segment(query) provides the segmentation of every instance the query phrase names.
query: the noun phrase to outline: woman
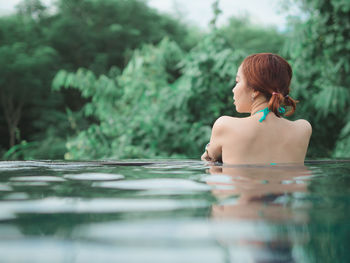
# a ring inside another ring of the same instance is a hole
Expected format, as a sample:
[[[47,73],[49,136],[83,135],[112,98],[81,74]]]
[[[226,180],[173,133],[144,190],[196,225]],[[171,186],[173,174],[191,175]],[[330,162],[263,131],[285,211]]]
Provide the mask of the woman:
[[[267,53],[262,53],[249,56],[243,61],[238,70],[236,78],[236,84],[233,90],[234,104],[238,113],[250,113],[250,117],[238,118],[223,116],[216,120],[213,126],[210,141],[201,159],[209,161],[221,161],[228,164],[264,164],[287,163],[303,163],[305,158],[312,130],[310,123],[305,120],[289,121],[282,117],[287,107],[289,111],[284,115],[289,116],[294,113],[296,106],[296,101],[289,96],[289,88],[292,76],[292,70],[288,62],[278,55]]]

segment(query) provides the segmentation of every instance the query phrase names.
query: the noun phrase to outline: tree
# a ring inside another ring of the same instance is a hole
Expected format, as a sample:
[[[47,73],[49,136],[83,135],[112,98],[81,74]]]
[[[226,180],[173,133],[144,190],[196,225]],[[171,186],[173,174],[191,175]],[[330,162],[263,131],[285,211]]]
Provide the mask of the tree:
[[[250,19],[248,15],[236,17],[231,17],[227,26],[223,26],[220,30],[220,35],[235,49],[239,49],[243,50],[249,54],[265,52],[280,54],[283,52],[283,48],[285,41],[286,35],[285,33],[281,33],[275,28],[271,26],[266,27],[259,25],[253,24]]]
[[[311,155],[324,157],[332,155],[339,157],[350,156],[350,126],[349,103],[350,95],[349,91],[350,81],[350,47],[348,39],[350,38],[350,2],[341,0],[326,1],[322,0],[299,0],[300,5],[305,14],[305,20],[295,20],[292,33],[288,42],[288,50],[292,61],[292,65],[295,71],[294,92],[300,100],[301,109],[298,115],[309,119],[313,126],[313,135],[311,139]]]
[[[47,46],[37,43],[37,35],[32,33],[35,32],[36,22],[29,17],[17,16],[0,19],[1,29],[1,42],[3,43],[0,48],[0,71],[2,74],[0,81],[0,94],[1,104],[8,128],[9,136],[9,147],[15,146],[16,141],[20,141],[20,136],[18,127],[21,119],[24,107],[35,104],[35,100],[42,98],[43,84],[48,82],[48,74],[56,56],[56,51]]]
[[[59,93],[51,93],[50,84],[54,75],[58,69],[76,70],[80,67],[91,69],[96,75],[108,74],[109,69],[123,68],[131,58],[132,50],[144,43],[157,43],[166,35],[178,42],[188,51],[195,42],[198,34],[193,34],[187,27],[170,16],[158,14],[155,10],[148,7],[143,1],[133,0],[128,1],[122,0],[75,0],[71,1],[63,0],[56,1],[55,12],[49,12],[40,0],[24,0],[17,6],[17,14],[0,18],[0,41],[1,45],[0,56],[2,78],[0,82],[1,94],[1,107],[7,120],[0,117],[0,121],[9,127],[9,145],[1,139],[1,145],[8,147],[20,143],[6,154],[6,158],[51,158],[63,158],[66,137],[77,131],[75,127],[88,127],[96,121],[92,118],[82,119],[78,110],[90,101],[82,98],[80,91],[72,89],[65,90]],[[80,120],[77,124],[72,121],[75,117]],[[49,145],[55,142],[51,152]]]
[[[196,40],[193,40],[190,32],[185,25],[169,16],[158,14],[157,11],[147,6],[145,2],[138,0],[60,0],[57,4],[57,14],[50,18],[50,30],[46,33],[50,43],[60,54],[62,59],[63,67],[68,70],[75,70],[81,67],[93,70],[96,74],[106,74],[111,66],[117,66],[120,68],[124,68],[130,58],[130,51],[139,47],[141,43],[150,43],[155,44],[159,42],[166,36],[175,41],[181,46],[186,49],[190,48],[194,45]]]

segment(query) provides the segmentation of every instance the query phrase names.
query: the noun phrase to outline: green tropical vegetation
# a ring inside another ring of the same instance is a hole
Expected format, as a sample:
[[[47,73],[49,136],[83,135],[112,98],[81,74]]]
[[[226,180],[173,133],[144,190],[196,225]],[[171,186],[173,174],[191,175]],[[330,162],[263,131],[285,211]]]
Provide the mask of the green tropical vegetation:
[[[292,17],[284,33],[273,27],[257,25],[251,22],[249,16],[232,17],[227,25],[217,27],[216,21],[220,13],[216,0],[213,6],[213,18],[210,32],[205,32],[169,15],[159,13],[140,0],[58,0],[54,7],[48,8],[39,0],[23,0],[14,14],[0,17],[0,96],[1,100],[0,129],[0,153],[4,159],[105,159],[174,157],[199,158],[203,148],[209,138],[211,126],[220,115],[238,116],[232,104],[232,89],[237,68],[244,57],[252,53],[269,52],[280,54],[288,59],[294,70],[292,94],[300,102],[293,118],[305,118],[313,124],[313,134],[308,154],[308,158],[350,157],[350,117],[349,113],[350,55],[349,35],[350,29],[350,2],[343,0],[295,0],[302,11],[300,17]]]
[[[350,2],[342,0],[323,1],[319,0],[298,1],[308,18],[304,21],[296,19],[291,25],[293,29],[286,46],[295,70],[294,91],[300,102],[301,114],[311,122],[314,129],[311,144],[310,155],[324,157],[328,156],[339,157],[350,157],[350,124],[349,105],[350,69]]]

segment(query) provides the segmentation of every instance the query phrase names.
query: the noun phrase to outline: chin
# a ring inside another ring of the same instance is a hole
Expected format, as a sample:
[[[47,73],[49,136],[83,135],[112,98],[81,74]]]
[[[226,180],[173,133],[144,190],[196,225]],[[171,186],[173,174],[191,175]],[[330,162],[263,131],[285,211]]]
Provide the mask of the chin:
[[[237,113],[250,113],[250,111],[248,111],[239,107],[236,106],[235,109]]]

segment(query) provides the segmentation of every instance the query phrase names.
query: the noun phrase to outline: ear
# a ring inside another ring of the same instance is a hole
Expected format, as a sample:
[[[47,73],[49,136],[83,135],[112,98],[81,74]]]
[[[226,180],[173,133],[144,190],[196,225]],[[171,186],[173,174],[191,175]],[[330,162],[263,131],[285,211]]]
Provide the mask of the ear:
[[[252,96],[253,99],[257,98],[260,94],[260,92],[255,90],[256,91],[253,91],[251,96]]]

